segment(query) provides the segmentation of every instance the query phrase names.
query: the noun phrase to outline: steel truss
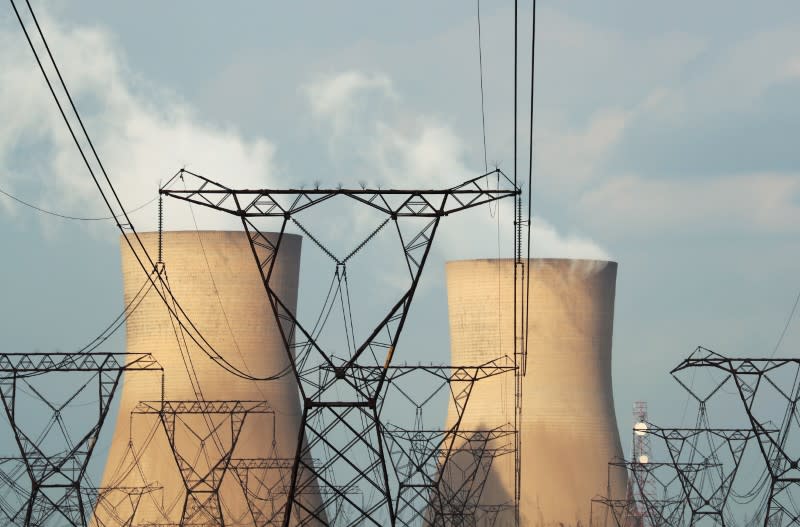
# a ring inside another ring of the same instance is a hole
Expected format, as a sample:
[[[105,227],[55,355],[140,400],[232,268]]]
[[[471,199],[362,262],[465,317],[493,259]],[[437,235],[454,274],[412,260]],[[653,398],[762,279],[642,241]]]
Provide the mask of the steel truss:
[[[397,510],[390,491],[390,476],[377,408],[378,401],[417,287],[440,221],[445,216],[497,200],[518,196],[520,192],[502,172],[496,170],[447,189],[437,190],[327,189],[235,190],[196,174],[182,170],[160,190],[160,194],[237,216],[242,221],[288,356],[302,395],[303,416],[290,483],[284,524],[328,523],[324,512],[297,499],[304,486],[315,480],[333,489],[335,495],[353,507],[354,517],[350,525],[365,524],[381,526],[397,524]],[[347,356],[336,357],[342,350],[323,342],[311,321],[300,321],[270,279],[287,229],[293,224],[334,263],[339,287],[347,288],[347,263],[390,223],[396,232],[404,266],[408,271],[409,285],[379,322],[369,329],[362,340],[356,341],[352,320],[343,322],[347,337]],[[384,218],[373,231],[347,254],[336,255],[297,219],[316,206],[334,199],[343,199],[370,209]],[[362,490],[363,504],[357,504],[346,495],[335,490],[357,486]],[[311,456],[320,459],[319,467],[303,460],[310,450],[310,444],[323,446]],[[366,381],[359,367],[384,367]],[[336,486],[329,475],[334,467],[337,475],[347,482]],[[277,236],[267,235],[267,229],[278,232]],[[184,189],[177,188],[180,180]],[[261,222],[273,223],[262,227]]]
[[[754,434],[758,437],[758,445],[770,477],[769,500],[764,526],[800,526],[800,508],[796,505],[800,492],[800,443],[795,439],[800,431],[800,415],[797,410],[800,397],[800,359],[746,358],[728,358],[705,347],[698,347],[691,355],[672,370],[673,374],[691,368],[715,368],[724,372],[733,380]],[[774,399],[783,401],[784,405],[779,412],[775,413]]]
[[[726,525],[725,508],[744,451],[748,441],[756,435],[749,429],[695,428],[664,428],[648,423],[645,433],[663,440],[669,454],[672,465],[677,472],[684,499],[689,509],[689,526],[694,525],[704,519],[711,521],[720,526]]]
[[[475,366],[389,365],[378,408],[379,417],[388,400],[412,407],[412,412],[393,412],[414,417],[406,422],[387,422],[382,418],[381,432],[391,464],[390,490],[395,506],[397,524],[405,526],[420,525],[444,525],[444,518],[452,516],[452,511],[458,510],[462,518],[475,521],[480,497],[494,457],[509,451],[508,443],[500,444],[503,439],[513,435],[506,426],[491,430],[461,430],[461,422],[475,384],[482,379],[515,372],[512,361],[506,357]],[[429,428],[422,413],[427,405],[440,402],[440,395],[447,395],[451,409],[455,415],[450,428]],[[376,377],[383,373],[384,367],[361,367],[362,378]]]
[[[243,458],[231,460],[229,469],[237,478],[247,501],[249,511],[255,527],[274,526],[283,525],[285,509],[285,501],[289,491],[289,480],[294,463],[294,458]],[[324,500],[324,496],[331,496],[335,499],[339,496],[353,496],[362,494],[357,487],[339,488],[335,493],[326,488],[321,488],[315,484],[303,486],[302,494],[316,496]],[[331,517],[338,517],[347,512],[340,498],[332,507],[334,513]]]
[[[24,520],[30,493],[28,485],[22,485],[19,480],[23,477],[27,478],[26,467],[22,457],[1,457],[0,462],[0,521],[2,525],[21,526]]]
[[[289,480],[294,462],[294,458],[242,458],[231,460],[229,469],[236,477],[243,491],[254,526],[259,527],[282,525],[285,508],[285,498],[288,493]]]
[[[607,506],[618,525],[627,526],[631,525],[677,527],[692,524],[691,511],[686,511],[688,503],[682,479],[685,476],[695,482],[707,471],[719,469],[719,464],[706,462],[644,462],[622,460],[609,462],[609,490],[613,482],[612,472],[624,474],[629,484],[629,496],[624,499],[613,499],[604,496],[593,499],[593,502]]]
[[[31,482],[31,488],[26,507],[24,525],[40,527],[56,521],[59,526],[86,527],[86,513],[82,492],[82,481],[100,431],[110,407],[110,403],[124,371],[161,371],[163,380],[163,370],[150,354],[98,353],[75,354],[59,353],[0,354],[0,396]],[[88,388],[96,382],[97,412],[94,424],[76,440],[71,439],[69,432],[81,428],[77,423],[65,423],[64,412],[78,397],[89,393]],[[43,431],[34,433],[17,412],[20,390],[30,393],[30,397],[50,409],[51,419]],[[60,405],[54,405],[42,391],[42,386],[35,388],[35,380],[48,379],[53,383],[52,376],[56,373],[67,374],[71,382],[80,377],[81,382]]]
[[[636,501],[632,498],[620,499],[614,499],[603,496],[596,496],[591,500],[590,513],[590,527],[610,527],[608,521],[608,513],[610,513],[613,527],[626,527],[637,526],[641,524],[641,514],[638,509]],[[596,508],[606,513],[606,515],[601,512],[595,513]],[[596,519],[597,515],[602,515],[603,519]]]
[[[97,527],[131,527],[142,497],[146,494],[159,490],[160,487],[148,485],[140,487],[115,486],[107,487],[83,487],[83,491],[88,503],[94,504],[94,512],[90,526]],[[105,519],[101,519],[96,513],[103,510]]]
[[[206,525],[218,527],[224,527],[225,523],[219,497],[219,490],[230,463],[246,418],[251,414],[275,414],[270,405],[263,401],[141,401],[132,411],[132,415],[157,415],[162,424],[186,490],[180,523],[181,527]],[[178,438],[194,439],[195,447],[191,453],[187,453],[187,445],[178,445]],[[190,422],[189,416],[202,416],[202,420],[197,423]],[[204,459],[206,467],[201,468],[198,464],[197,459]],[[222,433],[226,424],[229,434]],[[202,424],[204,430],[198,430],[198,424]]]
[[[485,527],[494,527],[498,519],[509,512],[515,512],[516,506],[514,502],[496,505],[478,505],[476,513],[476,524]]]
[[[441,469],[444,473],[431,504],[432,517],[427,525],[452,527],[477,525],[483,516],[492,515],[495,521],[500,511],[514,508],[513,501],[481,507],[480,501],[494,461],[499,457],[515,453],[515,431],[512,425],[504,425],[490,430],[462,430],[458,432],[460,446],[451,448],[441,453],[441,457],[447,459],[447,464]]]

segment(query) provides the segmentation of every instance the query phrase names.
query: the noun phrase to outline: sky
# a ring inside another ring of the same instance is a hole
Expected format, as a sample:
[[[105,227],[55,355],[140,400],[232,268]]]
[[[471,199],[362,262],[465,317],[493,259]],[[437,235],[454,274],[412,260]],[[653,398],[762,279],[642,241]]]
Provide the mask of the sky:
[[[733,4],[719,1],[654,3],[621,0],[604,3],[577,1],[538,3],[533,144],[533,252],[535,256],[610,259],[619,262],[613,352],[614,393],[618,422],[627,452],[633,401],[647,400],[653,422],[679,423],[686,396],[667,373],[699,344],[731,356],[793,356],[800,341],[800,323],[793,319],[777,347],[800,287],[795,265],[800,252],[800,153],[795,144],[800,125],[796,94],[800,84],[800,10],[793,1]],[[267,186],[376,184],[386,187],[449,186],[485,171],[475,2],[338,2],[221,4],[201,1],[115,3],[55,0],[34,5],[104,163],[129,211],[153,198],[159,184],[183,167],[233,185]],[[43,216],[0,195],[0,231],[4,271],[0,276],[0,324],[6,351],[71,350],[92,339],[122,307],[117,233],[109,222],[74,222]],[[40,207],[70,215],[105,216],[105,210],[62,124],[9,6],[0,15],[0,188]],[[511,211],[500,206],[501,238],[497,234],[497,218],[484,207],[444,225],[411,320],[443,363],[447,359],[446,298],[442,282],[444,260],[510,254]],[[488,166],[513,171],[512,41],[513,13],[509,2],[481,1],[483,75]],[[526,177],[530,49],[520,46],[520,174]],[[168,228],[193,228],[187,208],[167,203]],[[154,229],[156,216],[153,204],[131,215],[138,230]],[[520,41],[530,43],[530,4],[520,3]],[[231,228],[231,220],[198,212],[200,228]],[[116,352],[125,348],[121,334],[108,344]]]

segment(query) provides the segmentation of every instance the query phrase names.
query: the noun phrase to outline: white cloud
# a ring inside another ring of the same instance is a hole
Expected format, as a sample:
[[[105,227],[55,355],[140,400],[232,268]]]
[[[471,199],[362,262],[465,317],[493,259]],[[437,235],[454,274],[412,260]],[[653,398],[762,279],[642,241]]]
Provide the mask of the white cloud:
[[[164,93],[138,79],[126,70],[123,58],[110,35],[101,29],[90,27],[65,27],[42,13],[40,21],[100,156],[126,208],[130,209],[154,198],[160,181],[164,182],[183,166],[233,185],[266,186],[275,178],[275,146],[265,139],[248,140],[232,129],[226,129],[203,122],[186,102],[174,95]],[[0,32],[0,42],[4,50],[0,57],[0,112],[5,122],[0,129],[0,182],[12,192],[22,179],[44,182],[39,196],[25,196],[42,207],[77,215],[101,216],[107,213],[39,72],[31,52],[15,29]],[[170,229],[195,227],[185,204],[166,203],[166,214]],[[221,214],[196,210],[203,228],[238,225],[234,218],[224,218]],[[132,217],[138,230],[153,228],[156,223],[156,203]],[[35,150],[38,158],[25,157]]]
[[[584,194],[576,205],[579,211],[607,232],[651,236],[673,230],[688,232],[715,232],[732,229],[755,232],[786,231],[796,232],[800,223],[800,174],[757,174],[729,175],[711,179],[684,180],[678,179],[649,179],[631,175],[613,177]]]
[[[352,70],[335,75],[320,78],[303,86],[303,91],[307,94],[313,116],[330,120],[336,133],[343,133],[354,124],[353,119],[359,109],[359,99],[366,97],[370,92],[374,92],[383,97],[392,98],[394,93],[390,79],[386,75],[380,74],[369,75],[359,71]]]
[[[341,152],[355,155],[362,165],[362,169],[386,187],[405,188],[439,188],[452,186],[480,174],[483,167],[469,167],[465,161],[468,148],[452,127],[433,116],[419,114],[401,106],[389,78],[382,74],[372,75],[351,71],[318,80],[305,87],[311,106],[323,130],[334,129],[338,133],[329,140],[337,145],[330,150],[334,156]],[[498,235],[496,216],[491,215],[488,206],[443,218],[434,249],[449,258],[484,258],[498,256],[497,244],[500,243],[500,254],[506,257],[511,254],[512,206],[509,201],[499,207],[501,227]],[[564,236],[544,219],[536,219],[533,224],[534,238],[534,256],[551,257],[608,259],[608,252],[595,243],[579,236]],[[626,113],[620,111],[600,114],[585,133],[567,139],[574,150],[590,151],[591,155],[600,155],[619,134],[624,126]],[[364,92],[372,92],[377,85],[386,97],[372,100],[363,97]],[[325,108],[332,107],[336,111],[319,111],[320,101],[336,101],[336,105],[322,104]],[[345,122],[347,129],[336,129]],[[371,112],[372,105],[379,109]]]

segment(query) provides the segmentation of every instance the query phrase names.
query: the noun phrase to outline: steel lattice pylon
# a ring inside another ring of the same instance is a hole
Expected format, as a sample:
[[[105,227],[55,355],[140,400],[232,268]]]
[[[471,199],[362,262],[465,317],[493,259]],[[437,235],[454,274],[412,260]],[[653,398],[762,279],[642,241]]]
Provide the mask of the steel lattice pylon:
[[[25,513],[24,525],[40,527],[59,520],[59,526],[84,527],[86,523],[86,512],[81,489],[82,481],[100,431],[110,407],[110,403],[124,371],[163,371],[150,354],[87,353],[83,354],[50,353],[0,354],[0,395],[31,482],[31,489]],[[97,418],[91,426],[74,442],[68,433],[80,427],[76,424],[67,425],[63,420],[64,410],[96,382],[97,386]],[[17,410],[20,389],[23,384],[28,392],[50,409],[52,417],[47,428],[37,435],[27,430],[29,424],[18,419]],[[40,378],[48,379],[55,373],[67,374],[71,380],[83,374],[82,383],[57,405],[32,384]]]
[[[291,477],[284,524],[328,523],[324,511],[313,509],[297,498],[303,487],[316,480],[353,508],[354,518],[347,524],[395,525],[398,514],[390,490],[390,470],[377,406],[381,391],[440,221],[444,216],[504,198],[519,196],[520,192],[499,169],[470,180],[455,187],[439,190],[328,189],[235,190],[193,173],[182,170],[160,190],[161,194],[240,217],[247,235],[302,396],[303,421]],[[387,226],[395,228],[404,266],[408,273],[408,285],[377,324],[371,325],[357,341],[352,319],[343,321],[346,346],[337,347],[325,342],[313,321],[299,321],[271,283],[272,273],[284,234],[290,225],[295,226],[334,263],[334,281],[339,300],[350,305],[347,272],[348,263]],[[372,232],[344,254],[336,254],[299,221],[319,205],[337,199],[365,207],[382,217]],[[360,487],[363,502],[359,504],[337,489],[347,489]],[[360,367],[383,367],[364,379]],[[272,220],[268,229],[279,233],[271,237],[260,223]],[[345,482],[340,485],[330,479],[332,471]],[[306,461],[311,457],[320,459],[319,465]],[[497,189],[492,189],[492,177],[497,177]],[[311,454],[309,445],[317,445],[319,449]]]
[[[715,368],[724,372],[733,380],[751,426],[752,432],[758,439],[758,444],[770,478],[769,502],[764,520],[764,526],[800,526],[800,508],[797,504],[797,499],[800,495],[800,444],[795,440],[800,430],[800,414],[797,409],[800,398],[800,359],[746,358],[729,358],[703,347],[698,347],[691,355],[672,370],[672,374],[690,368]],[[781,408],[774,404],[773,399],[781,400],[785,403]]]
[[[251,414],[274,414],[273,408],[264,401],[197,401],[141,401],[131,413],[135,415],[157,415],[162,424],[186,490],[181,516],[180,526],[207,525],[223,527],[225,523],[219,498],[219,490],[229,466],[247,416]],[[192,455],[187,454],[185,445],[177,445],[181,436],[195,439],[196,447]],[[188,422],[188,416],[202,416],[201,423],[205,430],[197,430],[197,423]],[[201,454],[207,462],[203,469],[196,463]],[[225,434],[221,431],[226,425],[229,433]]]
[[[0,462],[0,521],[5,525],[22,526],[25,516],[30,493],[28,486],[21,484],[19,480],[27,477],[24,459],[20,457],[1,457]]]
[[[716,525],[726,526],[724,512],[727,500],[745,448],[748,442],[755,434],[749,429],[685,428],[664,428],[648,423],[646,433],[662,439],[666,447],[682,488],[683,495],[690,512],[689,525],[694,525],[705,518],[714,521]]]
[[[646,525],[657,527],[680,527],[693,525],[702,520],[702,516],[693,516],[686,493],[683,480],[697,481],[699,475],[710,470],[717,470],[721,468],[721,464],[704,462],[646,462],[618,460],[608,463],[609,489],[613,477],[626,476],[630,486],[628,497],[623,499],[612,499],[605,496],[595,497],[592,501],[592,526],[608,525],[608,513],[616,527],[640,527]],[[596,514],[594,508],[595,503],[601,507]],[[602,511],[606,512],[605,521],[601,520]],[[648,492],[641,492],[646,488]]]
[[[118,486],[114,487],[86,487],[82,489],[89,503],[94,504],[95,511],[103,510],[108,518],[102,519],[94,514],[89,525],[95,527],[132,527],[134,519],[142,497],[146,494],[157,491],[161,487],[154,486],[132,487]]]
[[[231,460],[229,469],[236,477],[243,491],[254,526],[261,527],[282,525],[284,508],[283,503],[288,492],[289,479],[294,462],[294,458],[241,458]]]
[[[500,510],[514,507],[512,503],[493,504],[481,510],[481,497],[494,461],[501,456],[514,454],[516,432],[511,425],[504,425],[490,430],[459,430],[460,446],[450,448],[441,455],[447,462],[442,468],[443,476],[431,502],[432,515],[429,525],[455,527],[463,525],[477,525],[483,514],[492,514],[495,520]]]
[[[613,499],[603,496],[596,496],[591,500],[590,521],[590,527],[627,527],[638,526],[641,519],[635,499]],[[601,521],[597,517],[603,513],[596,512],[595,506],[606,513]],[[607,516],[610,512],[612,524],[609,525]]]
[[[410,416],[406,421],[382,419],[381,429],[390,462],[390,490],[395,506],[397,524],[406,526],[419,525],[441,525],[444,517],[454,510],[460,510],[463,517],[474,520],[484,484],[493,460],[492,452],[499,454],[499,441],[514,434],[502,427],[495,430],[461,431],[461,422],[475,384],[483,379],[516,372],[512,362],[506,357],[475,366],[389,365],[379,404],[379,416],[383,412],[388,400],[411,407],[411,411],[393,413]],[[446,396],[456,415],[455,420],[448,429],[433,428],[425,421],[424,410],[429,404],[438,402],[438,395]],[[383,368],[360,368],[366,375],[378,376]]]

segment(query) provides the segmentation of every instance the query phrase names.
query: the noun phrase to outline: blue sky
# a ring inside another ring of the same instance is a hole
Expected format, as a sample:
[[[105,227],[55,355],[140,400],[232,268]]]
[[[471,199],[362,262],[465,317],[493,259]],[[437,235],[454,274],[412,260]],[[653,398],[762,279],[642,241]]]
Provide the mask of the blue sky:
[[[679,422],[685,396],[666,372],[700,344],[732,356],[772,354],[800,286],[796,270],[800,236],[799,108],[795,97],[800,84],[800,10],[793,1],[733,5],[725,2],[587,2],[539,2],[534,141],[534,255],[609,258],[619,262],[614,350],[615,398],[620,429],[629,430],[632,401],[649,401],[652,420],[663,424]],[[451,185],[483,171],[475,2],[419,2],[257,3],[225,7],[209,2],[50,2],[40,6],[44,27],[101,154],[128,208],[144,203],[181,165],[233,185],[272,186],[369,183],[408,187]],[[41,216],[0,196],[0,241],[4,254],[0,310],[6,351],[71,350],[92,339],[122,307],[117,237],[113,225],[74,223]],[[66,214],[103,215],[105,211],[60,122],[10,9],[0,13],[0,187],[40,206]],[[482,209],[445,225],[415,309],[416,347],[434,349],[443,362],[447,361],[446,302],[442,281],[444,259],[497,256],[496,220]],[[508,2],[483,1],[482,8],[488,161],[511,171],[511,12]],[[792,323],[776,355],[792,356],[800,340],[797,321]],[[187,209],[168,204],[168,226],[191,228]],[[139,230],[154,227],[156,213],[151,206],[132,216]],[[198,215],[202,228],[224,228],[236,225],[211,214]],[[521,71],[521,115],[527,114],[528,66]],[[530,9],[521,9],[521,41],[527,40]],[[121,335],[108,345],[114,352],[124,349]],[[508,211],[501,211],[504,232],[510,232]],[[526,122],[520,122],[521,145],[526,145]],[[508,255],[509,239],[503,236],[500,253]],[[528,50],[521,50],[520,62],[528,65]]]

